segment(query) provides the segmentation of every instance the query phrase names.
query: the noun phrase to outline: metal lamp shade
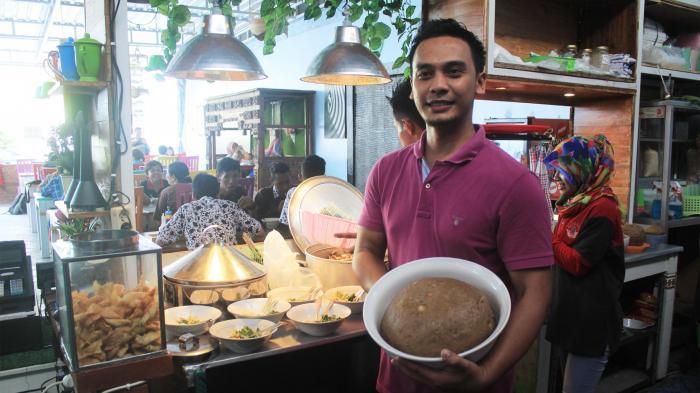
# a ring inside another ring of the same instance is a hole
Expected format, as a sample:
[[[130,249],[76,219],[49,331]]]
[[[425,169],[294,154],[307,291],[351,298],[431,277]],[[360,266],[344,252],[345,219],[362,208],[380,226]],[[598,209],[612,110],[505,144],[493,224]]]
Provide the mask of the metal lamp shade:
[[[389,74],[378,58],[368,49],[361,44],[360,29],[354,26],[343,25],[336,29],[336,42],[328,46],[315,57],[307,71],[307,76],[302,77],[301,80],[307,82],[334,85],[362,85],[385,84],[391,81]]]
[[[248,47],[234,37],[231,18],[223,15],[214,14],[204,16],[204,27],[202,33],[196,36],[185,44],[175,55],[166,70],[165,75],[181,79],[220,80],[227,81],[258,80],[267,78],[258,60]]]

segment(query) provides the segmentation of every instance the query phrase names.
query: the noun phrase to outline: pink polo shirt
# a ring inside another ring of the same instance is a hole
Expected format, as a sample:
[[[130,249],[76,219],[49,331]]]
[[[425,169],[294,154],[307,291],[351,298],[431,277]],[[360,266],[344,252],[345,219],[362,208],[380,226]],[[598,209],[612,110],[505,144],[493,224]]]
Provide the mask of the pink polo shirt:
[[[417,143],[385,156],[376,163],[369,176],[365,191],[364,208],[359,220],[361,227],[386,234],[392,268],[417,259],[440,256],[466,259],[483,265],[498,275],[511,291],[513,287],[507,271],[550,266],[553,262],[550,222],[546,206],[542,202],[542,190],[537,178],[519,162],[513,159],[485,137],[483,126],[452,157],[444,161],[437,161],[424,181],[421,170],[426,135]],[[388,357],[382,352],[377,388],[380,393],[425,393],[439,391],[415,381],[390,365]],[[512,369],[488,391],[503,393],[512,391]]]

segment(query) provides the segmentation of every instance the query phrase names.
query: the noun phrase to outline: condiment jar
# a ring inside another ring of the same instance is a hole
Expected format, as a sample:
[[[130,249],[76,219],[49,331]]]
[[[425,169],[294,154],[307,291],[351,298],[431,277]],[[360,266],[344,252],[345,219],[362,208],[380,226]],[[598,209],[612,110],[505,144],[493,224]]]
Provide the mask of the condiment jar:
[[[589,64],[591,63],[591,58],[592,50],[589,48],[585,48],[581,53],[581,59],[584,63]]]
[[[591,65],[595,66],[604,71],[608,71],[610,67],[610,57],[607,46],[600,46],[596,48],[591,57]]]
[[[573,44],[569,44],[571,45],[567,45],[566,49],[562,56],[562,57],[569,58],[573,58],[576,56],[577,50],[577,46]]]

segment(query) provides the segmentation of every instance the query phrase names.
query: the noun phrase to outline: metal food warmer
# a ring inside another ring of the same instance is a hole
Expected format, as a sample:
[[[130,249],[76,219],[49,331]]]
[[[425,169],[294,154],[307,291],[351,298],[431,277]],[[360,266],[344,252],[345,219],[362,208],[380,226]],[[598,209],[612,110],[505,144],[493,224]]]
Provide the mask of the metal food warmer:
[[[105,230],[82,233],[72,240],[59,240],[53,244],[59,321],[60,325],[61,347],[71,371],[108,365],[124,361],[165,354],[165,331],[163,303],[161,299],[162,287],[161,248],[136,232],[124,230]]]
[[[334,233],[356,232],[358,220],[363,207],[363,195],[357,188],[338,178],[327,176],[315,176],[304,181],[293,191],[289,205],[289,227],[296,244],[305,254],[308,268],[319,276],[325,290],[335,287],[360,284],[359,280],[352,269],[352,251],[356,240],[335,238]]]
[[[165,308],[193,304],[216,306],[224,312],[230,303],[250,297],[259,297],[264,295],[268,289],[266,273],[263,266],[252,261],[236,249],[216,243],[210,243],[199,247],[166,267],[163,272],[164,278]]]

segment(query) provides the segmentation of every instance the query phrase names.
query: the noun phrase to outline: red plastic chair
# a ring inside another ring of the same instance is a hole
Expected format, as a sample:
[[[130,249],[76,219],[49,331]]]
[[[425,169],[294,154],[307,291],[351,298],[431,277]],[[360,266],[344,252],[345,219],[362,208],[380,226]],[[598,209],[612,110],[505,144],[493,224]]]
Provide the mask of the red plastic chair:
[[[179,158],[180,161],[184,162],[187,166],[190,172],[195,172],[199,170],[199,156],[184,156]]]
[[[175,185],[176,191],[176,202],[175,211],[179,210],[181,206],[192,201],[193,200],[192,187],[192,183],[179,183]]]
[[[42,181],[46,179],[50,174],[55,173],[59,170],[58,169],[54,167],[41,167],[40,170],[40,178]]]

